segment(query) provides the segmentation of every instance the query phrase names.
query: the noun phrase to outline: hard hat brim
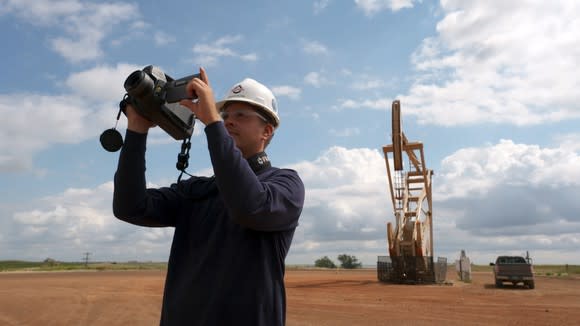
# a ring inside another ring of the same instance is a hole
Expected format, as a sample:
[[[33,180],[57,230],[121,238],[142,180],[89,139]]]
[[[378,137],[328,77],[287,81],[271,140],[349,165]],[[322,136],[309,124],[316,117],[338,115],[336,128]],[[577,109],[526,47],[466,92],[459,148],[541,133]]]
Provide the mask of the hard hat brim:
[[[234,99],[229,99],[216,102],[216,108],[220,113],[227,102],[244,102],[250,104],[255,107],[259,110],[261,114],[265,115],[275,128],[279,127],[280,122],[279,118],[271,112],[269,108],[258,102],[245,98],[242,97]]]

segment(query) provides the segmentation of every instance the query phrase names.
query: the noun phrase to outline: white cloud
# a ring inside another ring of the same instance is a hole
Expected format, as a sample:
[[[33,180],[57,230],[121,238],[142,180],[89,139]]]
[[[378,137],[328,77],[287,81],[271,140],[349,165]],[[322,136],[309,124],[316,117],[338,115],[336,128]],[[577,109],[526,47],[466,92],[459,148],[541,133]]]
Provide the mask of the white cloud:
[[[569,150],[566,145],[556,148],[542,148],[536,145],[517,144],[510,140],[502,140],[497,144],[479,148],[464,148],[446,157],[442,162],[442,171],[437,174],[446,182],[440,185],[437,192],[441,199],[465,197],[475,195],[484,195],[501,185],[506,186],[524,186],[553,189],[559,187],[580,186],[580,156],[578,152]]]
[[[517,144],[510,140],[502,140],[498,144],[477,148],[467,148],[459,150],[443,160],[441,170],[435,173],[434,184],[434,200],[439,214],[435,220],[446,219],[448,224],[441,226],[446,234],[457,234],[456,237],[465,239],[463,246],[494,256],[489,252],[499,252],[507,250],[529,250],[533,252],[545,252],[552,251],[552,257],[541,257],[546,261],[555,263],[578,258],[571,248],[580,240],[580,220],[576,213],[580,208],[580,204],[576,199],[580,194],[580,153],[570,150],[564,146],[552,148],[543,148],[536,145]]]
[[[107,35],[112,32],[115,25],[121,24],[139,17],[138,7],[133,4],[115,3],[97,4],[89,2],[70,0],[55,1],[45,0],[10,0],[5,3],[1,13],[6,14],[13,14],[31,24],[59,29],[63,29],[66,35],[51,39],[50,44],[55,51],[71,62],[78,62],[97,59],[103,55],[101,44]]]
[[[35,154],[57,143],[75,144],[97,136],[104,130],[110,128],[114,125],[119,103],[125,93],[122,83],[131,72],[144,67],[127,64],[119,64],[113,67],[107,66],[100,66],[72,74],[65,80],[64,85],[68,87],[67,92],[61,95],[48,95],[33,93],[0,94],[0,113],[4,118],[0,120],[0,172],[8,172],[25,171],[33,169],[33,160]],[[150,143],[167,143],[171,138],[158,127],[151,131]],[[126,119],[122,115],[117,130],[123,130],[126,126]],[[195,135],[199,135],[202,131],[196,130]]]
[[[329,51],[326,46],[319,42],[315,41],[303,41],[303,51],[308,54],[317,55],[326,55],[330,52]]]
[[[314,9],[314,13],[317,14],[321,13],[323,11],[327,8],[331,1],[329,0],[316,0],[313,5]]]
[[[288,97],[292,99],[299,99],[301,94],[301,89],[291,86],[284,85],[282,86],[273,86],[272,88],[272,92],[277,96],[284,96]]]
[[[317,88],[319,88],[326,85],[332,84],[332,82],[321,73],[319,72],[309,72],[304,78],[304,82],[309,85],[311,85]]]
[[[60,1],[38,0],[8,0],[3,2],[0,10],[0,14],[8,14],[12,13],[29,20],[30,23],[39,24],[56,24],[61,17],[73,15],[83,10],[83,2],[76,0],[64,0]]]
[[[367,16],[371,16],[381,11],[386,10],[390,10],[394,12],[398,11],[405,8],[413,8],[413,2],[416,2],[416,0],[354,0],[356,6],[362,10]]]
[[[344,68],[340,70],[341,75],[343,75],[345,77],[350,77],[354,74],[353,73],[351,70]]]
[[[29,210],[23,210],[15,212],[12,217],[12,223],[8,225],[9,233],[4,233],[5,239],[10,245],[4,245],[5,254],[16,253],[23,259],[34,259],[39,260],[49,257],[66,260],[75,260],[84,252],[91,252],[93,259],[110,260],[135,260],[147,256],[151,259],[163,261],[167,256],[173,231],[171,228],[140,228],[132,226],[115,218],[112,214],[111,205],[113,186],[113,182],[107,182],[93,189],[83,188],[70,188],[61,193],[35,201],[37,208]]]
[[[230,45],[240,43],[243,39],[243,35],[227,35],[222,37],[211,43],[206,43],[196,44],[192,49],[195,56],[194,60],[196,63],[207,67],[216,65],[221,57],[230,57],[237,58],[243,61],[257,61],[259,56],[255,53],[251,53],[241,54],[229,47]]]
[[[350,86],[350,87],[355,90],[368,90],[384,88],[386,84],[382,79],[371,77],[366,76],[362,76],[361,78],[355,81],[354,80]]]
[[[348,241],[376,240],[382,236],[384,229],[383,223],[388,213],[390,204],[387,200],[388,196],[385,185],[387,181],[383,157],[377,150],[363,149],[348,149],[340,147],[333,147],[321,154],[315,161],[295,163],[291,168],[297,170],[304,182],[307,192],[304,210],[300,220],[300,228],[296,238],[297,248],[295,252],[299,252],[303,241],[308,244],[301,249],[307,251],[320,247],[328,247],[341,242]]]
[[[13,163],[22,164],[22,169],[26,169],[32,166],[32,153],[45,148],[54,142],[69,143],[74,143],[86,138],[94,129],[90,127],[95,113],[87,109],[88,103],[80,97],[74,96],[49,96],[34,94],[9,94],[0,96],[0,113],[4,118],[0,120],[0,150],[3,154],[0,160],[0,171],[13,170]]]
[[[576,152],[580,151],[580,133],[572,133],[570,134],[561,134],[554,136],[554,141],[558,144],[560,144],[560,147],[567,150]]]
[[[98,44],[103,37],[102,33],[95,31],[93,35],[86,34],[74,40],[72,39],[59,37],[51,41],[53,49],[67,59],[73,62],[78,62],[88,60],[92,60],[102,56],[103,53]]]
[[[154,40],[156,45],[161,46],[176,42],[176,37],[170,34],[158,31],[154,33]]]
[[[133,71],[142,69],[145,67],[129,64],[120,63],[115,66],[97,66],[84,71],[71,74],[66,80],[65,83],[72,92],[82,97],[98,101],[120,101],[123,97],[125,91],[123,87],[125,80]]]
[[[576,31],[580,29],[580,24],[577,18],[580,14],[580,7],[573,1],[561,1],[548,4],[541,2],[499,1],[459,1],[441,2],[444,17],[437,25],[438,36],[425,40],[412,57],[413,63],[419,74],[417,81],[406,96],[401,97],[407,112],[418,116],[419,122],[446,125],[470,124],[483,122],[519,125],[529,125],[580,118],[580,95],[577,91],[580,87],[580,67],[577,63],[580,46]]]
[[[246,54],[240,55],[240,59],[243,61],[248,61],[253,62],[258,60],[258,55],[255,53],[248,53],[250,54]]]
[[[331,135],[339,137],[348,137],[355,136],[360,134],[360,129],[358,128],[346,128],[338,130],[334,129],[330,129],[329,132]]]
[[[340,104],[339,103],[339,108],[352,109],[373,109],[384,110],[392,108],[392,99],[388,98],[379,98],[381,99],[372,100],[364,99],[366,100],[361,100],[343,99],[339,100]]]

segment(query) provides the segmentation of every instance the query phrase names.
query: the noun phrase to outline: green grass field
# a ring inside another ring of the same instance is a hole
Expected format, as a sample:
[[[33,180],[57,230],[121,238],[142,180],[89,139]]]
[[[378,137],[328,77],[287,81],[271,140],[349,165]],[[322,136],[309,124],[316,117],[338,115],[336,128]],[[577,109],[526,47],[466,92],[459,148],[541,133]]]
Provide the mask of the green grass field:
[[[59,271],[82,270],[94,270],[98,271],[103,270],[165,270],[167,266],[167,263],[153,262],[123,262],[119,263],[115,262],[93,262],[86,264],[83,262],[59,262],[55,261],[45,262],[35,262],[25,261],[10,260],[6,261],[0,261],[0,272],[15,271]]]
[[[555,276],[580,275],[580,265],[533,265],[535,275],[550,276]],[[491,272],[493,267],[488,265],[472,265],[472,272]]]
[[[59,271],[82,270],[93,270],[97,271],[112,270],[166,270],[167,264],[163,262],[91,262],[87,264],[83,262],[62,262],[54,261],[36,262],[12,260],[0,261],[0,272],[17,271]],[[571,275],[580,275],[580,265],[534,265],[535,274],[544,276],[561,277]],[[472,272],[492,272],[492,266],[485,265],[472,265]],[[308,269],[315,267],[308,265],[288,265],[287,269]],[[454,264],[449,266],[454,269]]]

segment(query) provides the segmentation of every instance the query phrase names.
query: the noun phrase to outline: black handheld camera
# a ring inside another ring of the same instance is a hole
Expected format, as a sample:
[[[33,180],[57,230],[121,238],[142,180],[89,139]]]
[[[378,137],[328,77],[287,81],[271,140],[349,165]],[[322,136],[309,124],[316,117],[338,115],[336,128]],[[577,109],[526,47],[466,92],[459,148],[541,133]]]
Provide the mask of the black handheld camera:
[[[127,93],[119,105],[120,109],[117,115],[118,122],[121,112],[125,112],[126,105],[130,104],[141,115],[160,127],[176,140],[187,140],[192,136],[196,116],[188,109],[176,103],[183,99],[196,99],[187,94],[186,87],[189,81],[194,78],[200,78],[198,73],[175,80],[163,72],[160,68],[150,65],[140,70],[134,71],[125,79],[124,86]],[[104,131],[99,138],[104,149],[111,152],[118,151],[124,143],[121,135],[116,129],[115,127]]]
[[[141,115],[159,126],[176,140],[182,140],[191,136],[195,118],[194,114],[188,109],[178,104],[181,99],[195,99],[186,93],[186,85],[192,78],[199,77],[199,73],[175,80],[166,74],[159,68],[150,65],[141,70],[135,71],[128,76],[124,83],[124,87],[128,95],[126,99],[137,111]]]

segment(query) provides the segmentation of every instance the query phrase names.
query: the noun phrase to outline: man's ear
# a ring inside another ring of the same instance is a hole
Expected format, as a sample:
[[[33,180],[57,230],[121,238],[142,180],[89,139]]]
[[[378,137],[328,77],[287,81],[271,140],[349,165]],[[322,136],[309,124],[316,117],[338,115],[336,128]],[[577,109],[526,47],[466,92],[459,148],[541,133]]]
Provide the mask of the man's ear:
[[[268,123],[269,124],[266,124],[263,130],[263,131],[262,135],[264,136],[266,140],[270,138],[274,131],[274,129],[272,125]]]

